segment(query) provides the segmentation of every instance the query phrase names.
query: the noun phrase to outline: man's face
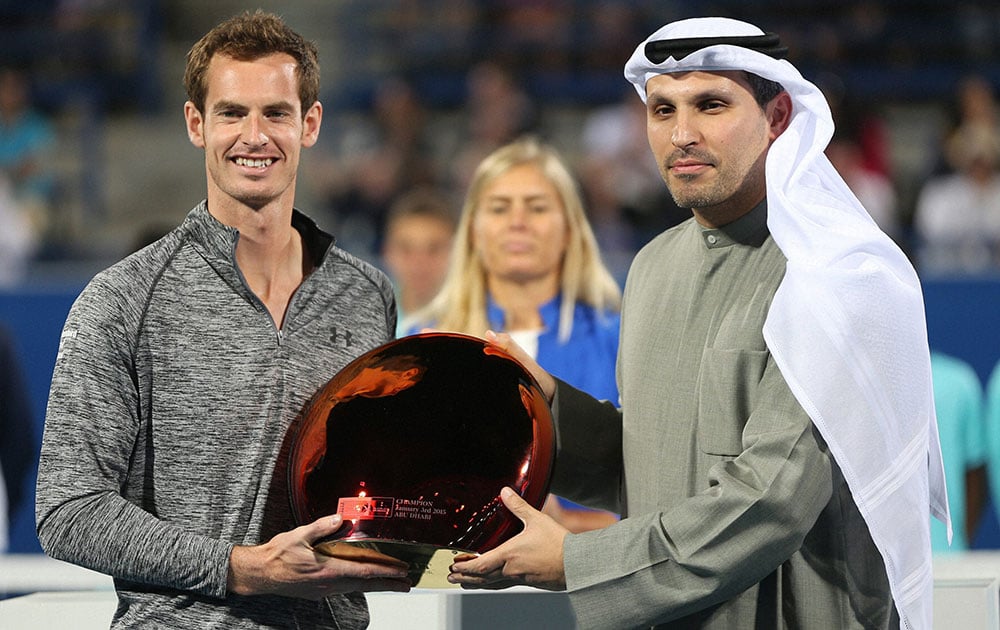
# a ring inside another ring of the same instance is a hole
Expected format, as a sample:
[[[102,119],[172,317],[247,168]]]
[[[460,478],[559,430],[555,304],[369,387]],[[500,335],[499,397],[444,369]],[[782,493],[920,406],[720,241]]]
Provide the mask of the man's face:
[[[388,228],[384,245],[383,256],[390,274],[400,286],[405,296],[419,302],[416,307],[424,305],[433,297],[441,285],[447,272],[454,229],[447,221],[433,216],[415,214],[398,218]]]
[[[242,204],[256,211],[279,199],[289,205],[293,204],[296,175],[301,148],[313,145],[318,135],[322,110],[316,102],[303,118],[293,57],[279,52],[247,62],[220,55],[212,58],[207,73],[207,89],[204,112],[199,112],[191,102],[185,104],[185,116],[190,140],[196,146],[205,149],[208,184],[209,208],[219,212]]]
[[[762,200],[765,193],[764,163],[767,149],[783,128],[773,113],[775,100],[764,110],[757,104],[743,75],[737,72],[694,72],[656,75],[647,82],[647,130],[649,142],[662,175],[677,205],[693,209],[700,222],[718,227],[741,216]]]

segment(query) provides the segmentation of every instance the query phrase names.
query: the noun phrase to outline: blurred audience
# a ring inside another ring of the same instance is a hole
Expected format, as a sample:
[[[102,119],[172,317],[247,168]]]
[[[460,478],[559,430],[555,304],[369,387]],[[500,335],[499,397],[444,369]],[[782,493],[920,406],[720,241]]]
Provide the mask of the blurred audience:
[[[980,136],[995,138],[1000,137],[1000,108],[993,85],[986,77],[979,75],[968,75],[960,80],[956,88],[953,107],[953,120],[945,138],[943,155],[945,170],[961,170],[965,160],[966,143]]]
[[[595,109],[586,116],[580,136],[581,154],[579,161],[580,180],[587,200],[589,213],[598,242],[606,259],[610,262],[617,278],[624,278],[634,253],[655,234],[690,217],[690,210],[679,208],[663,185],[656,162],[649,149],[646,131],[646,111],[630,87],[621,101]]]
[[[578,14],[578,23],[576,27],[579,33],[578,40],[586,45],[576,47],[578,57],[577,62],[582,70],[593,72],[599,71],[618,74],[634,50],[634,41],[641,41],[646,32],[646,26],[642,20],[642,8],[632,0],[600,0],[602,1],[585,3]],[[657,12],[659,19],[664,20],[669,9],[660,7]]]
[[[546,127],[551,112],[538,107],[572,107],[582,113],[611,104],[621,83],[620,70],[637,35],[666,18],[696,10],[693,4],[579,0],[489,0],[395,0],[374,5],[358,0],[325,4],[316,19],[342,18],[349,27],[322,36],[342,38],[345,52],[327,65],[340,81],[337,94],[351,94],[386,75],[371,106],[348,124],[334,166],[311,178],[329,198],[339,238],[360,254],[377,254],[387,207],[402,191],[426,182],[445,186],[461,195],[475,166],[489,152],[528,130],[547,136],[567,127]],[[838,128],[861,147],[865,170],[851,171],[876,200],[888,196],[884,181],[872,182],[872,171],[891,178],[885,126],[871,128],[872,102],[890,103],[913,95],[935,102],[950,81],[948,72],[891,82],[882,79],[919,63],[921,53],[951,68],[989,68],[1000,48],[986,45],[997,31],[997,10],[983,2],[964,3],[960,9],[854,0],[832,11],[816,9],[807,3],[724,2],[716,8],[736,18],[751,12],[793,45],[791,53],[820,75],[838,73],[841,93],[862,99],[846,114],[835,112]],[[95,120],[108,113],[154,111],[165,93],[158,69],[170,41],[198,19],[154,0],[50,0],[32,3],[6,3],[0,10],[3,59],[21,61],[39,74],[47,112],[56,110],[84,94],[92,96]],[[605,222],[597,189],[628,188],[631,182],[589,182],[592,173],[612,181],[599,167],[584,175],[599,240],[614,259],[620,222]],[[66,193],[88,197],[81,205],[104,212],[102,192],[93,182],[104,175],[99,137],[86,139],[87,182]],[[964,119],[995,108],[987,80],[972,76],[962,87]],[[896,183],[901,228],[907,228],[916,194],[908,172]],[[663,228],[642,223],[663,213],[643,214],[641,205],[631,204],[624,218],[638,227],[636,241]],[[467,116],[467,125],[441,124],[428,133],[427,119]],[[584,135],[550,138],[575,151]],[[873,201],[870,210],[895,237],[896,227],[884,222]],[[391,76],[397,73],[407,76],[407,86]],[[852,130],[854,114],[863,128]],[[828,94],[835,109],[842,106]]]
[[[0,171],[0,288],[8,288],[16,286],[23,282],[28,270],[28,266],[40,244],[40,235],[32,216],[31,206],[25,206],[16,195],[5,174]]]
[[[827,157],[881,229],[898,242],[902,240],[902,232],[898,214],[898,203],[897,196],[892,180],[886,174],[866,166],[863,149],[860,142],[853,137],[846,134],[836,134],[826,149]]]
[[[536,106],[512,70],[494,61],[482,61],[473,66],[466,76],[466,100],[463,108],[466,130],[453,154],[447,183],[456,191],[467,190],[474,171],[486,156],[525,133],[535,129],[537,113]]]
[[[387,217],[381,255],[386,270],[395,285],[397,302],[397,338],[407,330],[407,317],[427,305],[440,288],[446,274],[457,220],[448,198],[432,188],[420,188],[403,194],[392,206]]]
[[[827,156],[852,190],[882,229],[888,234],[898,240],[902,239],[897,196],[892,178],[891,151],[885,119],[872,104],[857,100],[848,90],[841,77],[834,72],[824,72],[817,78],[817,84],[827,98],[836,127],[834,135],[826,151]]]
[[[493,0],[485,18],[490,27],[493,44],[491,58],[516,71],[538,70],[545,72],[566,73],[570,70],[574,24],[574,0]]]
[[[55,134],[51,120],[32,105],[30,77],[23,69],[9,66],[0,68],[0,173],[6,181],[14,202],[27,217],[31,231],[41,235],[46,228],[50,218],[54,201],[56,178],[51,165],[55,155]]]
[[[307,166],[311,177],[320,188],[319,192],[333,216],[336,234],[357,254],[369,255],[379,250],[384,232],[386,216],[392,203],[402,193],[418,186],[436,184],[438,170],[434,164],[431,140],[428,136],[426,109],[412,86],[400,77],[389,77],[380,82],[374,91],[368,124],[352,124],[338,140],[339,145]]]
[[[593,396],[618,402],[615,374],[618,340],[620,289],[603,263],[574,178],[555,149],[528,136],[497,149],[483,160],[473,175],[461,214],[450,266],[443,288],[426,309],[414,315],[415,330],[425,327],[482,336],[487,329],[508,333],[549,372]],[[617,516],[552,498],[545,509],[574,532],[597,528],[613,522]]]
[[[963,360],[940,352],[931,352],[931,361],[934,398],[952,522],[953,538],[949,547],[945,525],[933,518],[931,524],[932,548],[933,553],[957,552],[967,550],[973,541],[987,500],[986,462],[987,458],[983,387],[974,369]]]
[[[933,176],[926,181],[920,190],[915,209],[914,224],[917,241],[917,259],[921,271],[935,273],[971,273],[995,270],[1000,264],[1000,135],[982,126],[974,133],[965,133],[952,137],[947,146],[956,147],[948,152],[955,171]]]

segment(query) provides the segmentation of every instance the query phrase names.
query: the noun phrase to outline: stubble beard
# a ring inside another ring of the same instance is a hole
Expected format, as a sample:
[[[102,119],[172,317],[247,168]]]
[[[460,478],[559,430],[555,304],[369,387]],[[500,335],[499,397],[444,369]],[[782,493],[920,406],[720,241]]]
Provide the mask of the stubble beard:
[[[668,183],[668,189],[675,203],[679,207],[689,209],[696,209],[716,206],[726,201],[734,191],[728,184],[725,177],[720,177],[714,182],[699,187],[696,182],[701,175],[672,175]]]
[[[705,160],[714,165],[715,179],[699,184],[698,179],[706,176],[703,174],[672,174],[664,164],[665,179],[669,191],[676,205],[681,208],[695,210],[727,207],[747,196],[755,187],[758,179],[752,175],[759,172],[760,187],[763,191],[763,162],[765,153],[757,159],[757,168],[751,167],[745,173],[733,168],[720,169],[716,160]]]

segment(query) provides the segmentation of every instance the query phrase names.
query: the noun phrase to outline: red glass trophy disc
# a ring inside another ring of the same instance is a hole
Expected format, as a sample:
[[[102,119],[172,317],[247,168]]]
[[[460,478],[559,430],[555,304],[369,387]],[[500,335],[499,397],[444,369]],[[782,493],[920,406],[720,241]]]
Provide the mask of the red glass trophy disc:
[[[399,339],[372,350],[351,362],[314,395],[296,426],[290,453],[289,478],[293,514],[300,525],[339,512],[346,523],[335,535],[316,544],[316,549],[331,556],[408,561],[414,585],[420,587],[451,587],[445,580],[453,557],[460,553],[480,553],[493,548],[522,530],[521,522],[502,505],[498,496],[502,487],[509,486],[538,509],[546,497],[554,456],[554,431],[550,410],[537,383],[523,366],[503,351],[478,338],[450,333],[426,333]]]

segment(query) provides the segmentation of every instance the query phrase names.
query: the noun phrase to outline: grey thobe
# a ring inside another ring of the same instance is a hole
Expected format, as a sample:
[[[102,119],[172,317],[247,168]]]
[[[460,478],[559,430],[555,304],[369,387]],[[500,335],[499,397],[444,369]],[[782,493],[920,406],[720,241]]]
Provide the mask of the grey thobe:
[[[771,300],[784,272],[785,258],[767,233],[765,204],[723,229],[704,229],[692,220],[659,235],[636,256],[625,289],[618,368],[621,412],[560,383],[555,403],[559,447],[553,491],[583,503],[622,512],[628,518],[603,530],[567,536],[564,547],[567,588],[581,628],[632,628],[671,622],[670,627],[723,628],[884,628],[898,625],[881,558],[839,470],[813,424],[793,396],[768,351],[761,332]]]

